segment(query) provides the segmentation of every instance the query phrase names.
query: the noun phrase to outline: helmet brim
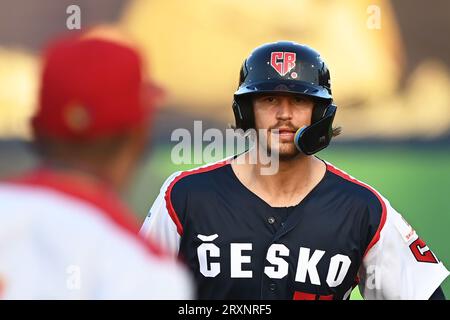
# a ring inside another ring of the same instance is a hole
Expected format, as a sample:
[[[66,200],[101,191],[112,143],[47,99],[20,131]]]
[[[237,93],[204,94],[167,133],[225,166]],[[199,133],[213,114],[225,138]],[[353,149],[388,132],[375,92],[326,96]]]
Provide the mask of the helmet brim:
[[[235,93],[235,97],[252,94],[263,93],[278,93],[283,92],[295,94],[300,94],[318,98],[323,99],[332,100],[332,97],[329,91],[323,87],[319,87],[313,84],[304,81],[292,80],[287,80],[281,81],[278,79],[275,81],[268,81],[253,83],[248,83],[244,85],[241,85]]]

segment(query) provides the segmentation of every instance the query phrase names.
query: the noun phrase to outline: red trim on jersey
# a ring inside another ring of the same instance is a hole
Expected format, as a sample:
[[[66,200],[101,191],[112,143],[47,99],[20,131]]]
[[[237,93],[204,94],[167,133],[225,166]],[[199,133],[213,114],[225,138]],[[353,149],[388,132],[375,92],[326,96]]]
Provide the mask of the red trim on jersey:
[[[356,274],[354,281],[353,288],[355,288],[360,282],[360,277],[357,275]]]
[[[316,300],[316,294],[313,294],[297,291],[294,292],[293,300]]]
[[[373,193],[379,200],[382,207],[382,214],[380,222],[376,232],[368,246],[363,256],[365,257],[369,250],[377,243],[380,238],[380,234],[383,227],[386,221],[387,212],[386,205],[377,191],[376,191],[371,187],[349,176],[349,175],[327,163],[327,170],[351,182],[359,185],[364,187]]]
[[[155,244],[151,242],[147,242],[138,236],[139,227],[134,215],[128,209],[119,199],[115,192],[111,190],[110,186],[92,178],[79,176],[58,171],[47,168],[40,168],[24,176],[6,181],[10,183],[34,187],[42,187],[51,189],[60,192],[88,203],[98,208],[98,212],[101,212],[106,218],[114,223],[122,229],[133,235],[137,241],[149,249],[152,254],[161,257],[165,256],[162,250]]]
[[[226,160],[213,164],[209,166],[203,167],[198,168],[191,171],[183,171],[180,175],[176,176],[174,180],[170,183],[165,193],[165,197],[166,207],[170,216],[172,220],[176,225],[178,234],[182,237],[183,232],[183,227],[173,206],[171,199],[171,193],[173,188],[178,181],[185,177],[195,174],[211,171],[224,166],[230,163],[230,160]]]
[[[334,296],[333,294],[329,295],[320,295],[303,292],[297,291],[294,292],[293,300],[334,300]]]

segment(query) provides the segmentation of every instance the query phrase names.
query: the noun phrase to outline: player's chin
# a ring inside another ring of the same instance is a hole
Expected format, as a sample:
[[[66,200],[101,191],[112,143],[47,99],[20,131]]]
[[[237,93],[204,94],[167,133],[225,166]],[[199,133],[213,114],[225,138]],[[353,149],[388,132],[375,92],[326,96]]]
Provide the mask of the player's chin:
[[[271,149],[273,155],[275,155],[274,151],[278,151],[278,156],[281,161],[284,161],[291,160],[298,157],[301,154],[295,146],[294,143],[290,142],[291,143],[280,143],[277,149]]]

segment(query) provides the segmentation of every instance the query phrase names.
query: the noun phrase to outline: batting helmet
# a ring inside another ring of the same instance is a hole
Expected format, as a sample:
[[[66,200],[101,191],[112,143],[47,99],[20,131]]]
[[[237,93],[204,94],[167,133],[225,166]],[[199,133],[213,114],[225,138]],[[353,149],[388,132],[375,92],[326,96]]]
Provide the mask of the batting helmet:
[[[234,95],[233,110],[237,127],[246,130],[254,127],[254,117],[252,95],[259,93],[277,93],[282,92],[306,95],[312,97],[314,102],[314,107],[310,126],[300,128],[295,135],[295,143],[298,149],[304,153],[310,155],[322,150],[329,145],[333,134],[332,124],[336,111],[336,107],[333,103],[330,82],[330,75],[325,62],[321,59],[320,54],[308,46],[286,41],[265,44],[255,49],[245,60],[240,71],[239,87]]]

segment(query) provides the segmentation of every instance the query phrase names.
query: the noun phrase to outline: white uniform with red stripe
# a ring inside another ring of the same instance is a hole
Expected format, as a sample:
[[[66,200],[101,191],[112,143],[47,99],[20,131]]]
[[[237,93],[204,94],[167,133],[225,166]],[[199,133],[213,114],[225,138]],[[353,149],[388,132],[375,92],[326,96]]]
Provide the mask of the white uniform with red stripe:
[[[375,189],[327,163],[327,173],[315,189],[298,206],[291,207],[289,216],[277,216],[281,208],[271,208],[244,188],[234,174],[228,161],[221,162],[184,172],[176,172],[165,181],[140,232],[144,237],[157,239],[173,255],[181,254],[191,268],[203,289],[199,296],[206,298],[274,298],[287,299],[346,299],[350,294],[354,277],[359,278],[360,291],[365,299],[428,299],[450,273],[428,248],[412,228]],[[343,267],[334,268],[327,261],[339,261],[350,261],[338,287],[334,285],[332,271],[339,272]],[[243,246],[247,251],[228,254],[229,246]],[[241,277],[250,277],[246,282],[241,279],[233,279],[237,269],[246,269]],[[272,247],[283,251],[272,257],[267,248]],[[309,268],[303,270],[299,265],[301,259],[306,259]],[[289,265],[288,274],[278,275],[279,270]],[[298,258],[299,246],[304,258]],[[256,274],[256,270],[267,270],[262,274]],[[239,257],[238,266],[232,257]],[[283,288],[278,294],[273,288]],[[202,250],[210,250],[209,254],[204,255]],[[270,278],[272,274],[281,280]],[[223,255],[230,257],[227,262]],[[313,267],[311,260],[316,257]],[[259,255],[268,252],[266,257]]]
[[[79,184],[63,177],[47,171],[43,171],[19,181],[0,184],[0,298],[9,299],[190,299],[193,293],[189,277],[185,269],[178,264],[147,246],[133,230],[120,203],[114,199],[114,195],[89,184]]]
[[[361,280],[359,285],[360,291],[365,299],[385,300],[390,299],[428,299],[442,282],[448,277],[449,273],[443,264],[419,237],[416,232],[409,224],[390,204],[386,199],[382,197],[386,207],[386,214],[384,223],[379,230],[379,238],[366,253],[359,274]]]

